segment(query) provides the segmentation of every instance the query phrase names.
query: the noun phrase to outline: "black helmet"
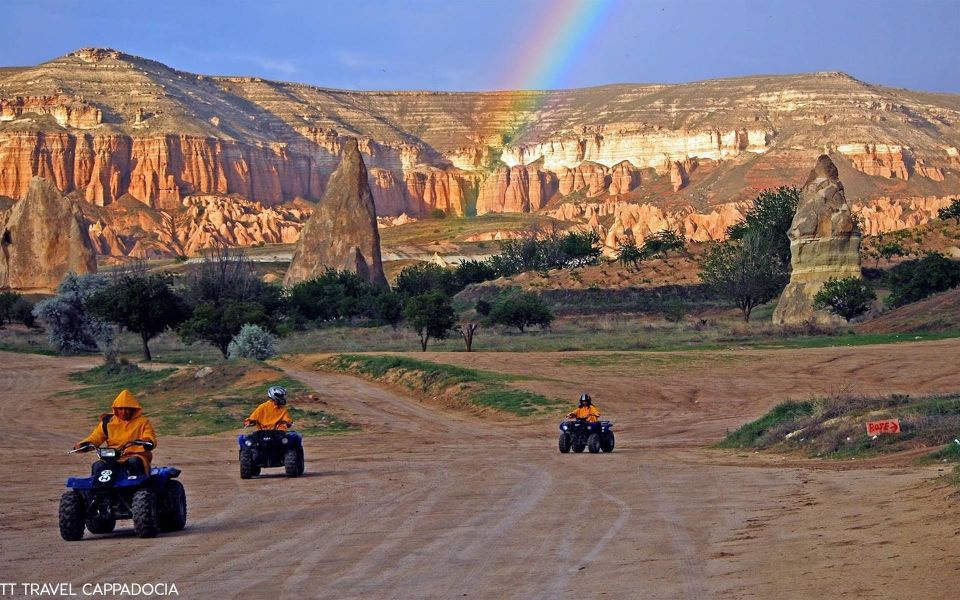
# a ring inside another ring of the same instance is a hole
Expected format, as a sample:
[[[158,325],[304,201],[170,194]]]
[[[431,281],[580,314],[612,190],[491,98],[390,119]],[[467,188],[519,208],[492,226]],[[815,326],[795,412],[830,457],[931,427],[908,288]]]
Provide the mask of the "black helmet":
[[[268,397],[279,405],[286,405],[286,394],[287,392],[285,388],[281,386],[273,386],[268,389]]]
[[[592,402],[590,395],[588,393],[584,392],[585,393],[582,393],[579,400],[581,404],[585,404],[590,405]]]

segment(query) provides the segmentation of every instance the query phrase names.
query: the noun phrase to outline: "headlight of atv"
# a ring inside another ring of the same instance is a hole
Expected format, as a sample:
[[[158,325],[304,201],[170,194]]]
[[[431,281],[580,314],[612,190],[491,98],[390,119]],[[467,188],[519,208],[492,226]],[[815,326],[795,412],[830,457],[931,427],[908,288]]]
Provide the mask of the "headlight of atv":
[[[562,428],[563,430],[567,430],[568,428],[568,426],[567,425],[563,425]]]
[[[285,437],[281,439],[281,444],[285,445],[289,443],[289,439]]]
[[[244,445],[247,447],[252,447],[253,443],[251,440],[248,439],[244,441]]]

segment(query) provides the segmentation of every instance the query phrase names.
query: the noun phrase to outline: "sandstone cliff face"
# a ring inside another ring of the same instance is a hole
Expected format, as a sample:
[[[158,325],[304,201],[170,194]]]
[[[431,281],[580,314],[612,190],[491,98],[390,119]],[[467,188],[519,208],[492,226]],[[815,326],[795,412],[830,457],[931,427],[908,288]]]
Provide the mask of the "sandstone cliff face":
[[[342,161],[331,176],[325,193],[303,231],[284,280],[284,285],[289,286],[320,275],[327,268],[352,271],[374,284],[386,286],[387,282],[382,268],[380,242],[374,201],[368,183],[367,172],[356,141],[344,145]]]
[[[838,318],[824,311],[814,311],[813,298],[829,278],[861,277],[860,246],[860,233],[854,220],[835,166],[828,156],[822,154],[804,186],[798,207],[788,234],[791,241],[791,279],[781,296],[773,316],[773,322],[780,324],[800,324],[812,320],[818,322],[839,322]]]
[[[88,236],[81,213],[75,203],[63,197],[51,181],[35,177],[30,183],[26,198],[0,216],[0,288],[34,292],[49,292],[55,290],[64,275],[71,271],[79,274],[96,272],[95,252]]]
[[[249,77],[210,77],[177,71],[156,62],[107,49],[88,48],[0,78],[0,195],[23,199],[32,176],[41,176],[99,206],[108,206],[127,195],[156,210],[175,211],[191,196],[239,197],[272,208],[299,198],[320,199],[349,139],[357,138],[378,215],[425,215],[438,208],[452,215],[534,211],[573,195],[577,200],[654,200],[675,211],[705,211],[754,196],[762,188],[793,183],[798,177],[796,156],[815,156],[825,150],[867,177],[845,179],[851,194],[866,203],[879,198],[946,197],[960,193],[960,111],[950,98],[865,84],[840,73],[724,79],[680,85],[622,85],[548,92],[449,93],[437,92],[348,92]]]

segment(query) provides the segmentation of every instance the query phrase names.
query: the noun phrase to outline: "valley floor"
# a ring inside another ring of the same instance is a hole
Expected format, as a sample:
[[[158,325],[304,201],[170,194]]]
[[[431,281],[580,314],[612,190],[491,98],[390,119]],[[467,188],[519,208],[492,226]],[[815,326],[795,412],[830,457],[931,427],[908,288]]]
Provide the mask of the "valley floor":
[[[782,400],[847,389],[880,393],[960,390],[960,372],[951,361],[960,350],[960,339],[905,344],[836,348],[660,353],[427,354],[428,358],[535,377],[522,386],[572,399],[585,387],[617,425],[617,450],[610,455],[558,454],[555,419],[477,419],[426,404],[353,377],[311,371],[303,360],[288,364],[288,373],[316,389],[331,411],[363,426],[360,433],[307,439],[307,475],[299,480],[274,476],[240,481],[233,434],[186,438],[161,436],[156,463],[181,466],[190,504],[188,529],[151,540],[137,540],[125,522],[114,536],[90,536],[75,544],[61,541],[56,526],[57,502],[65,476],[86,472],[89,458],[63,454],[96,419],[51,397],[73,386],[67,372],[92,366],[92,360],[3,353],[0,358],[0,579],[18,582],[173,582],[183,598],[664,598],[943,598],[959,585],[956,491],[937,466],[917,466],[897,460],[830,462],[704,449],[737,425],[758,416]]]

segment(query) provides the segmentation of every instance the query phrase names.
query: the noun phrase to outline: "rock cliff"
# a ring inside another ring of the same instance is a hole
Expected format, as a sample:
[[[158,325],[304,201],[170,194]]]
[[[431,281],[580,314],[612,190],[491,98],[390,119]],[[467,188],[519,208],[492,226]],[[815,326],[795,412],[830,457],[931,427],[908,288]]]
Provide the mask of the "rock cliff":
[[[837,168],[828,156],[822,154],[803,187],[801,197],[788,234],[791,241],[791,277],[779,300],[773,315],[773,322],[779,324],[799,324],[810,321],[831,323],[841,321],[826,311],[814,311],[813,298],[827,280],[833,278],[861,277],[861,261],[859,251],[861,235],[847,201]]]
[[[97,272],[95,253],[76,203],[63,197],[52,182],[41,178],[33,178],[30,183],[25,198],[0,216],[0,288],[32,292],[50,292],[55,290],[64,275],[71,271],[79,274]]]
[[[239,198],[271,209],[298,199],[320,199],[349,139],[357,139],[378,214],[423,216],[438,208],[451,215],[536,211],[568,200],[652,203],[674,212],[703,213],[753,198],[760,189],[795,182],[804,176],[798,165],[828,151],[842,173],[851,197],[865,205],[878,199],[943,198],[960,194],[960,102],[956,96],[883,88],[835,72],[722,79],[678,85],[623,84],[576,90],[463,93],[429,92],[352,92],[246,77],[214,77],[183,72],[151,60],[108,49],[86,48],[37,66],[0,72],[0,195],[22,200],[34,175],[52,180],[59,190],[98,206],[108,206],[127,196],[153,209],[175,212],[192,196]],[[877,221],[897,219],[877,214]]]
[[[367,179],[367,172],[356,141],[348,141],[344,146],[341,163],[331,176],[325,193],[303,230],[284,280],[284,285],[289,286],[320,275],[329,268],[354,272],[364,279],[378,285],[387,286],[381,260],[380,240],[374,203]]]

